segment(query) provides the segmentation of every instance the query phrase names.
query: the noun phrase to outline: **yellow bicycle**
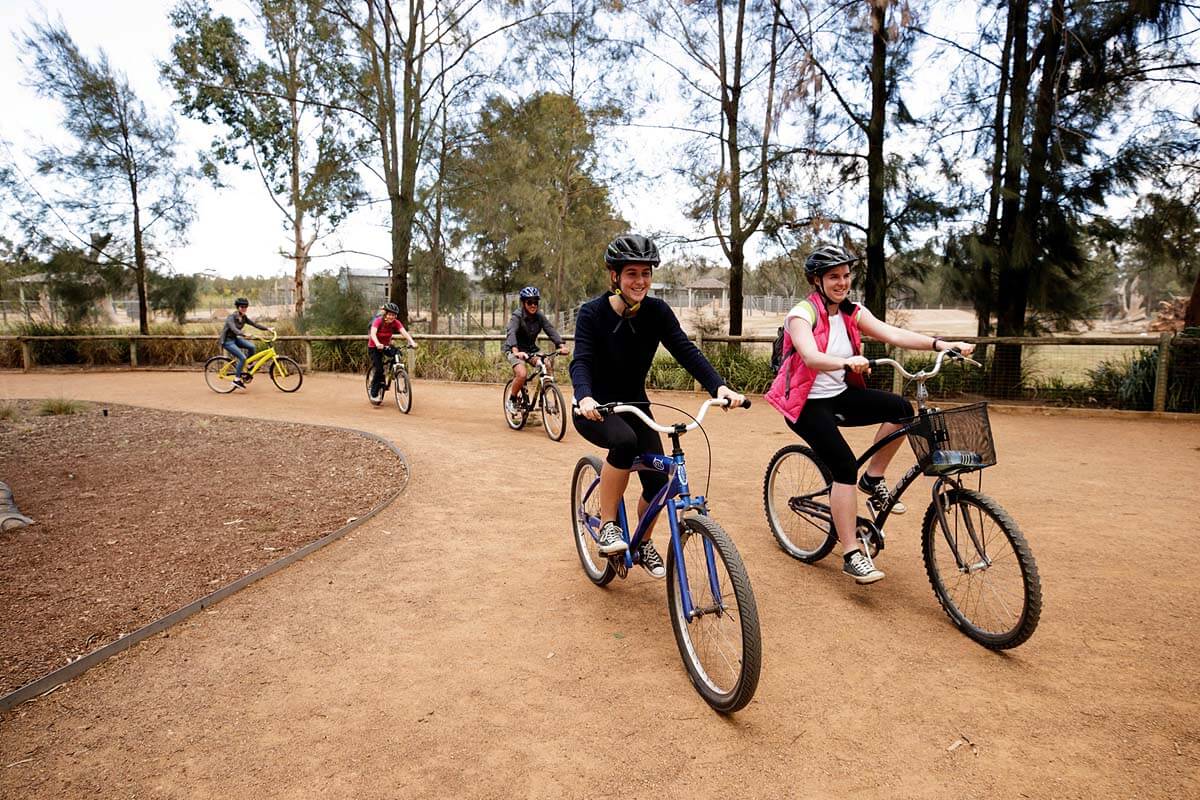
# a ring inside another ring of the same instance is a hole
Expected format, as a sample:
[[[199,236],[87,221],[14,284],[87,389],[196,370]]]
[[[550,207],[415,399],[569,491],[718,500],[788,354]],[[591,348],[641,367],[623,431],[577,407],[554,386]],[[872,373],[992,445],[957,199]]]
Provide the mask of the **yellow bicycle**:
[[[244,365],[244,383],[248,384],[260,368],[265,364],[270,364],[269,373],[272,381],[279,390],[290,393],[297,391],[301,386],[303,377],[300,365],[291,357],[278,355],[274,347],[270,346],[247,358]],[[204,369],[206,383],[214,391],[220,393],[231,393],[236,387],[234,381],[238,377],[235,370],[235,360],[227,355],[218,355],[207,360]],[[258,341],[263,341],[270,344],[276,340],[277,334],[272,330],[270,337],[253,337]]]

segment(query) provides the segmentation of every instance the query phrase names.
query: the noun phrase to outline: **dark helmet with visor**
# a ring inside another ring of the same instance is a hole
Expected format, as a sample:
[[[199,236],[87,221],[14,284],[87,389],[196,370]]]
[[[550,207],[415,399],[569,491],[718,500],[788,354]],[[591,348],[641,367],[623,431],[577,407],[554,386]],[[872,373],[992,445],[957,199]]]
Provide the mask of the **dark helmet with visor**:
[[[400,312],[400,308],[396,303],[392,302],[386,302],[383,306],[383,312],[389,312],[399,317]]]
[[[235,300],[234,306],[240,308],[249,307],[249,300],[243,297],[240,297]]]
[[[851,254],[846,248],[829,244],[820,246],[809,255],[805,262],[805,273],[810,278],[818,277],[832,269],[840,266],[854,263],[862,260],[857,256]]]
[[[641,263],[656,266],[660,264],[660,256],[657,248],[653,241],[642,235],[629,233],[618,236],[608,246],[605,253],[605,264],[611,270],[620,271],[624,265],[631,263]]]
[[[527,286],[520,290],[519,296],[522,301],[529,300],[540,300],[540,292],[538,288],[534,286]]]

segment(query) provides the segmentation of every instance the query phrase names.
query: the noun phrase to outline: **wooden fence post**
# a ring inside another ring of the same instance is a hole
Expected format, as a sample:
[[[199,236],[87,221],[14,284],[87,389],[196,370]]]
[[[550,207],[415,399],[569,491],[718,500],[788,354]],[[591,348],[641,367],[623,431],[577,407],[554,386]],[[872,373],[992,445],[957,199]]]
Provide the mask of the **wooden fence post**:
[[[1166,410],[1166,405],[1169,373],[1170,347],[1172,336],[1171,332],[1164,332],[1160,335],[1158,351],[1158,358],[1154,393],[1153,410],[1159,412]]]
[[[34,359],[32,347],[32,343],[27,340],[21,340],[21,347],[23,371],[28,372],[34,367]]]
[[[138,366],[137,347],[138,343],[136,339],[130,338],[130,362],[131,368],[137,368]]]
[[[312,342],[308,339],[304,339],[305,362],[304,366],[307,371],[311,372],[313,367],[313,359]]]

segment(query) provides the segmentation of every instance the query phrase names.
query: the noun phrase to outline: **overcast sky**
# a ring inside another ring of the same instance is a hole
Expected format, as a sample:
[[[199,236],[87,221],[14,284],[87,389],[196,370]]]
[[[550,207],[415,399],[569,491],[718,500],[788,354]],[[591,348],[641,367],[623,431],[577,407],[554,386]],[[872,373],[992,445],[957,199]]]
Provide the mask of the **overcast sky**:
[[[171,112],[172,95],[159,83],[157,61],[166,58],[174,34],[166,15],[173,3],[160,0],[0,0],[0,109],[0,137],[19,153],[33,149],[39,138],[56,137],[62,113],[57,103],[37,97],[27,86],[14,36],[29,29],[29,20],[62,17],[71,36],[90,58],[103,48],[113,65],[126,73],[135,92],[153,113],[164,115]],[[226,189],[201,186],[195,194],[196,218],[188,233],[188,245],[168,249],[169,266],[177,273],[188,274],[210,270],[221,276],[291,274],[291,261],[280,255],[280,249],[290,250],[290,233],[256,174],[227,168],[223,174]],[[384,222],[378,211],[357,213],[324,242],[326,252],[343,248],[386,255],[391,251]],[[635,225],[685,232],[687,224],[675,203],[647,193],[642,196],[615,197],[620,212]],[[194,151],[205,147],[215,134],[213,128],[176,115],[183,143]],[[334,270],[343,265],[382,271],[383,261],[350,255],[314,259],[309,271]],[[368,191],[378,195],[380,188],[372,177],[363,178]],[[215,2],[216,11],[223,11],[225,3]]]

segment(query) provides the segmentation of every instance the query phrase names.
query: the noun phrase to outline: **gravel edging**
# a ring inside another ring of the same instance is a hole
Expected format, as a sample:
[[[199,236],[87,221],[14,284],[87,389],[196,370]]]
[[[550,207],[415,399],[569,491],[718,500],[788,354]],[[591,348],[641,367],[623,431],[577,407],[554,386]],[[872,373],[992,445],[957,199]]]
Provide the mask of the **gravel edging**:
[[[364,514],[353,519],[345,525],[321,538],[310,543],[148,624],[81,657],[75,661],[0,697],[0,711],[7,711],[24,702],[46,694],[91,668],[231,595],[341,538],[382,511],[404,492],[411,477],[411,468],[405,454],[390,441],[372,432],[339,426],[313,425],[324,429],[350,432],[379,442],[388,447],[405,466],[405,482]],[[304,425],[309,423],[290,423]]]

